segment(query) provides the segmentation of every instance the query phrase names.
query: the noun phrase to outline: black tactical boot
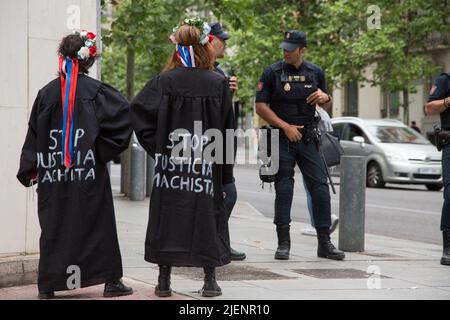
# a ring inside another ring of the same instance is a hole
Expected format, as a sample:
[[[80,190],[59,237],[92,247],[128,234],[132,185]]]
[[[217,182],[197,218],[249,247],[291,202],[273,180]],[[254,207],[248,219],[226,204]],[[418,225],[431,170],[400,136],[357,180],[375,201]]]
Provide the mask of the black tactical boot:
[[[444,231],[443,234],[443,254],[440,263],[443,265],[450,265],[450,231]]]
[[[237,251],[232,248],[230,248],[230,259],[233,261],[241,261],[246,259],[246,254],[242,252]]]
[[[45,292],[43,292],[39,291],[38,299],[39,298],[41,300],[47,300],[54,299],[55,297],[55,295],[53,291]]]
[[[204,280],[204,285],[201,291],[203,297],[214,297],[222,295],[222,293],[221,289],[217,283],[216,281],[215,268],[216,267],[203,267],[205,275]]]
[[[344,252],[341,251],[335,248],[335,247],[331,242],[330,237],[330,233],[329,229],[325,228],[323,229],[317,229],[318,247],[317,253],[318,257],[330,259],[335,260],[342,260],[346,257],[345,256]]]
[[[105,283],[104,293],[103,296],[107,298],[123,296],[125,296],[133,294],[133,289],[123,284],[122,280],[118,279],[120,280],[109,281]]]
[[[155,294],[159,297],[169,297],[172,295],[172,291],[170,287],[170,284],[171,266],[161,265],[159,267],[158,285],[155,288]]]
[[[289,258],[290,246],[291,244],[289,230],[290,232],[290,225],[277,225],[276,229],[277,233],[278,241],[278,247],[275,254],[275,259],[282,260],[288,260]]]

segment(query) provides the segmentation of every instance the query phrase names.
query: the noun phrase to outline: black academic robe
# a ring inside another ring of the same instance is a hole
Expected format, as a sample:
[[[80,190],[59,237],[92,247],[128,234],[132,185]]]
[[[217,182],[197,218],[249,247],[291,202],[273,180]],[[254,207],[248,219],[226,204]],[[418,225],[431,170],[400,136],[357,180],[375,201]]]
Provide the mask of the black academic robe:
[[[41,230],[38,284],[39,289],[46,292],[72,289],[79,284],[83,287],[102,283],[122,277],[122,265],[116,228],[113,201],[109,175],[106,163],[126,149],[132,132],[128,101],[115,89],[85,75],[79,74],[74,111],[74,167],[65,169],[61,158],[62,114],[60,80],[56,79],[39,91],[31,112],[28,131],[22,151],[19,170],[17,177],[22,184],[27,187],[34,183],[32,179],[37,173],[38,195],[38,213]]]
[[[145,260],[154,263],[173,266],[212,267],[224,265],[230,262],[230,253],[227,217],[223,203],[222,185],[233,182],[233,165],[205,158],[206,146],[212,147],[213,138],[208,138],[207,129],[216,129],[225,138],[225,129],[234,129],[234,120],[229,85],[224,77],[212,71],[194,68],[177,68],[164,72],[150,81],[133,101],[131,107],[131,117],[137,137],[141,144],[155,160],[155,171],[145,247]],[[225,148],[223,144],[216,144],[216,150],[222,149],[224,158],[234,158],[233,148]],[[186,130],[177,142],[173,133],[177,129]],[[182,145],[181,150],[188,151],[184,154],[172,152],[178,143]],[[179,154],[185,157],[185,161],[180,163],[175,160]],[[201,124],[201,129],[195,130],[194,121]],[[199,149],[199,144],[205,147]]]

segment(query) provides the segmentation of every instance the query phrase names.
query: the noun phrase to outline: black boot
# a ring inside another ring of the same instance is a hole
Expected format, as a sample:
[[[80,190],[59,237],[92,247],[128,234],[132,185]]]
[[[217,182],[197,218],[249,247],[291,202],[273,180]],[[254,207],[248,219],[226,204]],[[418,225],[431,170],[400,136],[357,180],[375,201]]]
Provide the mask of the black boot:
[[[450,265],[450,231],[444,231],[443,234],[443,254],[440,263],[443,265]]]
[[[282,260],[288,260],[289,258],[290,246],[291,244],[289,230],[290,232],[290,225],[277,225],[276,228],[278,240],[278,247],[275,254],[275,259]]]
[[[232,248],[230,248],[230,257],[232,261],[241,261],[246,259],[246,254],[242,252],[239,252],[235,250]]]
[[[40,291],[39,292],[38,298],[41,300],[45,300],[54,299],[55,297],[55,295],[53,291],[46,292]]]
[[[170,284],[171,266],[161,265],[159,267],[158,285],[155,288],[155,294],[159,297],[169,297],[172,295],[172,291],[170,287]]]
[[[215,267],[203,267],[205,275],[204,280],[204,285],[201,291],[203,297],[214,297],[222,295],[222,292],[216,280],[215,269]]]
[[[329,229],[325,228],[323,229],[317,229],[318,244],[318,248],[317,253],[318,257],[330,259],[335,260],[343,260],[345,257],[345,253],[335,248],[330,239],[330,233]]]
[[[105,283],[104,293],[103,296],[107,298],[123,296],[125,296],[133,294],[133,289],[123,284],[122,280],[118,279],[120,280],[109,281]]]

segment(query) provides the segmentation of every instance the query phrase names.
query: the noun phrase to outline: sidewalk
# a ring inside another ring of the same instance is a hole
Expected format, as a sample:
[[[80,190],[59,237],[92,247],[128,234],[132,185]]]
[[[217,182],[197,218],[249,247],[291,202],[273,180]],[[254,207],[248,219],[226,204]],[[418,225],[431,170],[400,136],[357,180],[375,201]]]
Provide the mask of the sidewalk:
[[[365,253],[347,253],[346,261],[335,261],[318,258],[316,254],[317,243],[315,237],[301,235],[300,231],[307,226],[302,223],[293,222],[291,227],[292,247],[290,260],[284,261],[274,260],[273,255],[276,248],[276,234],[271,219],[263,216],[248,203],[238,202],[230,220],[231,239],[233,248],[246,252],[248,258],[242,262],[234,262],[217,270],[218,280],[224,295],[213,299],[264,300],[330,299],[450,299],[450,268],[439,264],[441,246],[371,235],[366,235]],[[152,291],[157,282],[158,267],[144,261],[144,243],[148,214],[148,200],[141,202],[132,202],[120,195],[115,194],[115,199],[117,222],[124,267],[125,281],[136,289],[137,293],[132,296],[119,299],[156,299]],[[202,286],[203,270],[191,268],[173,268],[172,287],[177,294],[171,299],[205,299],[197,292]],[[36,297],[36,286],[26,286],[0,290],[0,299],[31,299]],[[62,293],[63,297],[81,299],[100,299],[103,286]],[[336,245],[338,237],[336,232],[332,238]]]

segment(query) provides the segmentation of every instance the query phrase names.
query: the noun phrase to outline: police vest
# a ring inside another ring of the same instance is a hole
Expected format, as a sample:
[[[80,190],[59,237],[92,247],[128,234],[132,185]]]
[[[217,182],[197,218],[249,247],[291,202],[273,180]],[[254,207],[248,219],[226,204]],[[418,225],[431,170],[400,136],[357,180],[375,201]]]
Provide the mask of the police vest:
[[[450,130],[450,108],[447,108],[446,110],[440,113],[441,127],[446,129],[449,130]],[[446,75],[449,79],[450,81],[450,73],[444,73],[441,75]],[[450,96],[450,91],[446,93],[446,97]]]
[[[307,97],[318,89],[314,71],[308,68],[305,68],[301,71],[294,74],[284,70],[284,63],[278,63],[270,67],[276,76],[275,87],[270,102],[270,107],[278,117],[290,124],[299,125],[305,125],[313,122],[315,113],[315,107],[306,103]]]

